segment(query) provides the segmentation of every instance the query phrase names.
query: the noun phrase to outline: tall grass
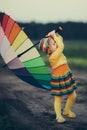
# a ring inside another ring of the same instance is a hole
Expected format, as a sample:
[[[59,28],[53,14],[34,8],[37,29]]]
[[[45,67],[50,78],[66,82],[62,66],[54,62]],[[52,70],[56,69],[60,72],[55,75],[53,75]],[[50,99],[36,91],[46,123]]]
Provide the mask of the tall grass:
[[[73,41],[67,41],[63,42],[65,43],[65,48],[64,53],[66,56],[68,60],[68,62],[72,68],[78,70],[83,71],[87,71],[87,41],[77,41],[71,40]]]

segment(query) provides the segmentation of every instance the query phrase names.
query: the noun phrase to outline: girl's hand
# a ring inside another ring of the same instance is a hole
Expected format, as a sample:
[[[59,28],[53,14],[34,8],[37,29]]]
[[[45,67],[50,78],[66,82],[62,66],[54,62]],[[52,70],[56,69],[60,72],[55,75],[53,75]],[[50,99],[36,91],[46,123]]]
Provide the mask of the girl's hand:
[[[56,35],[55,30],[54,30],[50,32],[46,35],[46,37],[50,37],[54,38]]]
[[[58,30],[54,31],[56,30],[54,30],[50,32],[45,36],[50,37],[48,36],[52,37],[59,36],[58,32],[63,30],[61,26],[60,27],[59,25]]]

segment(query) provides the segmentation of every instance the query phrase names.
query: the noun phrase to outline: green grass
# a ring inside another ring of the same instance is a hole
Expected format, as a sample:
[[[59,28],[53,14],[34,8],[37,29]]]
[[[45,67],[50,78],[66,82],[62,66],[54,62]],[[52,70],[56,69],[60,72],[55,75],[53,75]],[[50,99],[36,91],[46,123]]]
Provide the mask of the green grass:
[[[78,70],[83,71],[87,71],[87,41],[65,41],[65,47],[64,54],[66,55],[68,62],[72,68]]]
[[[66,41],[64,42],[65,46],[64,53],[69,57],[74,57],[77,58],[75,57],[79,58],[77,57],[82,58],[87,58],[87,41],[76,41],[72,40],[74,41]]]

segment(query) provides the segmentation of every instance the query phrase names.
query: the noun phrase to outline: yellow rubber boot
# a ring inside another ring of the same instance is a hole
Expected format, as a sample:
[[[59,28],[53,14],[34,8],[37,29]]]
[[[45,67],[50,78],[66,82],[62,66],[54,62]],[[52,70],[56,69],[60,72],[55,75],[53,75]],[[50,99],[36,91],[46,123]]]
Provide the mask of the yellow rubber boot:
[[[76,116],[77,115],[73,112],[71,111],[67,112],[69,113],[65,112],[63,114],[70,118],[75,118]]]
[[[75,113],[71,111],[71,109],[75,101],[76,97],[76,92],[74,91],[73,93],[69,94],[66,104],[63,114],[71,118],[75,118],[76,116],[76,114]]]
[[[62,116],[60,116],[56,118],[57,122],[60,123],[64,123],[66,121],[64,117]]]
[[[58,123],[64,123],[66,121],[61,114],[61,107],[62,97],[60,96],[55,96],[54,105],[54,107],[56,115],[56,119]]]

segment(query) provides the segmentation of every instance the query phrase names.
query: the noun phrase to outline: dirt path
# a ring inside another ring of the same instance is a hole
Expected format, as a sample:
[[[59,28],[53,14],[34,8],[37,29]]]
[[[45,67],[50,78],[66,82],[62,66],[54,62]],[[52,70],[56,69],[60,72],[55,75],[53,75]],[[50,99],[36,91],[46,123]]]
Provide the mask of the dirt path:
[[[55,120],[55,115],[53,107],[53,98],[50,94],[50,92],[43,90],[38,88],[38,89],[32,86],[30,86],[22,81],[13,74],[10,71],[1,69],[0,72],[0,130],[87,130],[87,95],[87,76],[86,74],[80,75],[76,75],[76,79],[79,87],[78,86],[77,93],[77,98],[73,111],[75,111],[77,115],[77,118],[75,119],[70,119],[66,118],[67,120],[68,121],[64,124],[58,124]],[[66,97],[64,97],[63,103],[63,107],[65,105],[65,101]]]

